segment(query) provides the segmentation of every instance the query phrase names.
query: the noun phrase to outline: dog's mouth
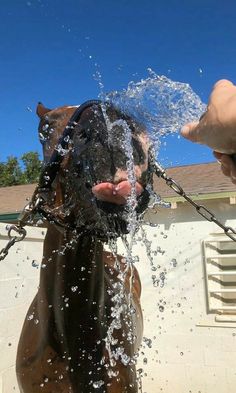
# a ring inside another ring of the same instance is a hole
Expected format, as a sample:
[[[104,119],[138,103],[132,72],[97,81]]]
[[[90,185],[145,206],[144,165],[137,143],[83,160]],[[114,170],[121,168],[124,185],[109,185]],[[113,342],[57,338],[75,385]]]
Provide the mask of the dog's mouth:
[[[96,232],[96,236],[102,239],[113,238],[129,233],[128,227],[130,208],[135,209],[137,213],[142,211],[142,205],[146,206],[147,201],[149,197],[145,188],[142,184],[137,181],[132,185],[126,178],[116,183],[105,181],[94,185],[91,190],[96,202],[96,206],[101,215],[101,221],[93,224],[93,228]],[[135,203],[132,205],[133,198]]]
[[[96,185],[92,187],[92,193],[99,201],[111,203],[117,205],[126,205],[128,198],[132,195],[132,190],[134,187],[135,194],[138,198],[144,190],[143,186],[138,182],[136,181],[134,186],[127,180],[123,180],[116,184],[109,182],[103,182]]]
[[[73,222],[75,227],[79,232],[94,236],[106,242],[109,238],[116,238],[129,232],[128,227],[130,211],[135,210],[138,218],[147,207],[149,199],[149,193],[145,186],[141,184],[138,180],[134,181],[134,186],[125,178],[120,178],[119,182],[103,180],[92,186],[83,182],[76,183],[72,177],[70,182],[71,188],[65,191],[68,196],[67,204],[63,206],[69,213],[67,217],[68,222]],[[133,199],[134,203],[132,204]]]
[[[147,206],[149,199],[149,193],[143,185],[137,181],[132,187],[131,183],[127,180],[123,180],[118,183],[102,182],[92,187],[92,192],[96,199],[96,205],[101,213],[103,218],[102,222],[105,224],[105,232],[102,236],[116,237],[126,234],[129,232],[128,228],[130,209],[135,210],[137,214],[137,218],[140,213],[142,213]],[[99,235],[101,238],[101,228],[99,228]]]

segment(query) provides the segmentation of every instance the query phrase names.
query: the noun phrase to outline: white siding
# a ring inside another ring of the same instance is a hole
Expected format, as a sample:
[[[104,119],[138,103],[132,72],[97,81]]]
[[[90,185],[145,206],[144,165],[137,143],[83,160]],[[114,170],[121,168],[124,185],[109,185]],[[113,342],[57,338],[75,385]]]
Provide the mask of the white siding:
[[[37,290],[39,275],[39,268],[32,266],[32,261],[36,261],[40,264],[42,252],[43,241],[45,230],[40,228],[27,228],[27,236],[24,241],[16,244],[12,247],[6,259],[0,262],[0,354],[0,393],[19,393],[15,375],[15,362],[16,350],[22,325],[29,306]],[[8,239],[7,237],[6,224],[0,223],[0,249],[6,246]]]
[[[152,340],[152,348],[148,348],[145,344],[139,360],[139,367],[143,369],[143,393],[235,393],[236,373],[236,324],[228,323],[215,323],[215,314],[207,315],[206,297],[202,251],[202,240],[208,238],[210,233],[219,231],[215,224],[203,220],[189,205],[183,204],[176,209],[168,210],[160,209],[158,213],[151,216],[152,221],[159,224],[158,228],[147,228],[147,237],[152,243],[151,249],[155,251],[159,246],[165,253],[158,253],[154,258],[154,266],[160,265],[156,272],[151,271],[150,263],[146,256],[145,247],[136,246],[136,252],[140,257],[140,261],[137,266],[141,276],[142,286],[142,304],[145,318],[144,336]],[[236,227],[236,206],[223,201],[219,205],[216,201],[211,203],[203,202],[206,206],[216,212],[223,222]],[[153,286],[151,276],[154,274],[159,275],[165,268],[167,272],[165,284],[163,288]]]

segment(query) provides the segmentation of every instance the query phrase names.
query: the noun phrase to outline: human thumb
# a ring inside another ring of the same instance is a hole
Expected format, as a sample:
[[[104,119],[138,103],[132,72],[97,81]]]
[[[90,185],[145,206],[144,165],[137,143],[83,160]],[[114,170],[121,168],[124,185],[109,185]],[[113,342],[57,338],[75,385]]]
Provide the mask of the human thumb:
[[[191,141],[196,142],[197,142],[197,131],[199,123],[200,122],[193,122],[185,124],[181,130],[181,135],[185,138]]]

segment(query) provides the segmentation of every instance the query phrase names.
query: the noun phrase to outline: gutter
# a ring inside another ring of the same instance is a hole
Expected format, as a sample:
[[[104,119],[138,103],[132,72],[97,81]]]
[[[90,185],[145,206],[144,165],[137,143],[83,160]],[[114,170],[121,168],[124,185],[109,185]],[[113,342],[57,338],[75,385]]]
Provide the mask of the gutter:
[[[6,213],[0,214],[0,222],[7,222],[5,223],[12,222],[17,222],[18,220],[18,218],[20,214],[20,212],[16,213]]]
[[[226,192],[221,192],[205,194],[193,194],[186,192],[187,195],[193,199],[193,201],[210,201],[217,200],[228,199],[227,203],[231,205],[235,205],[236,203],[236,191],[230,191]],[[174,196],[166,197],[161,195],[157,193],[159,195],[160,195],[162,200],[171,204],[171,208],[175,209],[176,207],[177,209],[177,203],[188,203],[185,199],[177,194]]]
[[[219,199],[232,198],[236,198],[236,191],[231,191],[229,192],[223,192],[204,194],[193,194],[186,192],[186,194],[192,198],[194,200],[210,200]],[[178,195],[179,196],[173,196],[169,197],[161,196],[162,199],[168,202],[184,202],[185,200],[184,198]],[[157,193],[159,196],[158,192]]]

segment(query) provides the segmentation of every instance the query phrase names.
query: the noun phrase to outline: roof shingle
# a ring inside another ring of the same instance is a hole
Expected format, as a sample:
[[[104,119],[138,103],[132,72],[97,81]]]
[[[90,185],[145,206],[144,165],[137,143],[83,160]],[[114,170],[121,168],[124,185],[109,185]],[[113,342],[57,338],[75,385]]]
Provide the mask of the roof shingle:
[[[8,187],[4,187],[0,188],[0,214],[7,213],[16,213],[21,212],[24,207],[25,206],[35,190],[36,184],[28,184],[26,185],[21,185]]]
[[[236,185],[232,183],[228,177],[224,176],[220,169],[220,165],[216,162],[209,163],[189,165],[167,168],[166,171],[167,175],[177,181],[187,194],[194,195],[199,195],[228,192],[236,192]],[[155,178],[154,183],[154,187],[155,191],[163,197],[172,197],[177,195],[171,188],[166,185],[164,180],[159,178]]]

